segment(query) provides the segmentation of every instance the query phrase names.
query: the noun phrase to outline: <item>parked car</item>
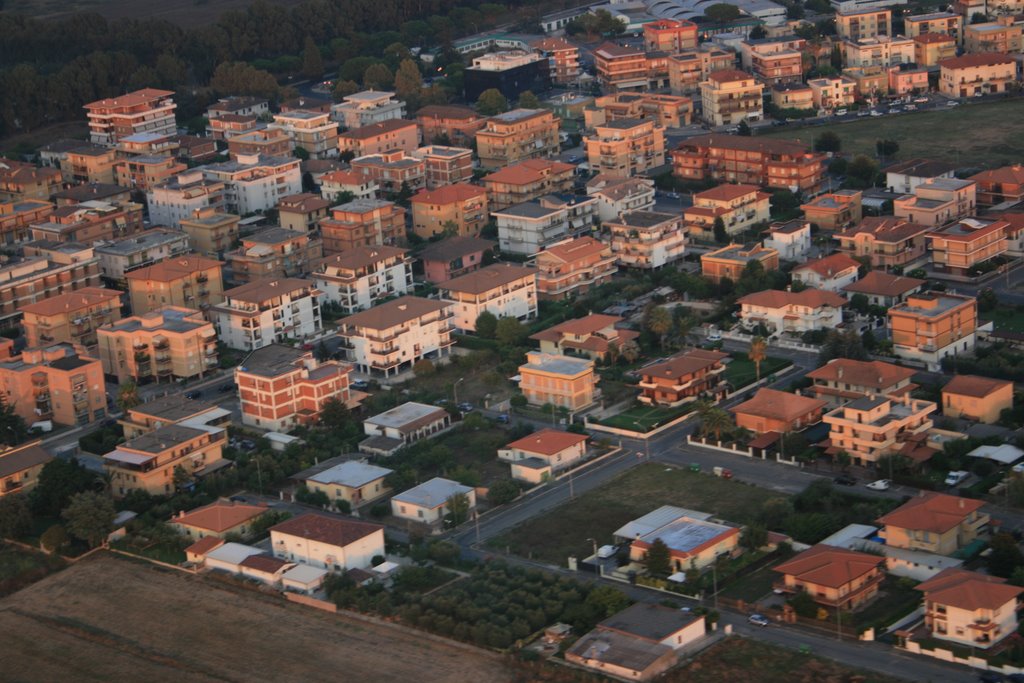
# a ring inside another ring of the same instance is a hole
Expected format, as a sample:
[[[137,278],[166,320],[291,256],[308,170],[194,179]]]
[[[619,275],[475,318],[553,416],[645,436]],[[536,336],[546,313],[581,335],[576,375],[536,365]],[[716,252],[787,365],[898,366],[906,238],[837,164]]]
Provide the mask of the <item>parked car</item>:
[[[981,671],[978,676],[979,683],[1002,683],[1007,680],[1001,673],[990,671]]]
[[[914,102],[919,103],[927,103],[929,102],[929,98],[925,96],[924,96],[914,99]]]
[[[880,117],[884,115],[882,112],[875,110],[871,110],[870,112],[870,116],[873,117]]]
[[[834,483],[845,486],[852,486],[856,485],[857,481],[855,478],[849,475],[844,474],[838,476],[834,478]]]
[[[185,393],[185,398],[192,400],[199,399],[202,395],[202,391],[196,390]]]
[[[462,402],[458,404],[458,409],[463,412],[470,412],[474,410],[474,404],[467,402]]]
[[[954,100],[951,100],[946,103],[947,108],[948,107],[955,107],[960,103]]]
[[[698,463],[693,462],[689,466],[689,470],[692,472],[700,472],[701,470],[701,465]]]
[[[732,479],[733,473],[727,468],[717,466],[713,468],[713,472],[715,476],[725,479]]]
[[[367,380],[357,379],[359,380],[354,380],[350,383],[350,387],[354,389],[360,390],[364,390],[369,388],[369,383]]]
[[[227,393],[232,391],[236,388],[234,384],[224,384],[219,387],[218,390],[219,393]]]
[[[908,104],[904,107],[906,111],[916,111],[918,107],[914,104]]]
[[[496,419],[498,423],[505,424],[510,424],[510,417],[507,413],[503,413],[498,415]]]
[[[754,625],[765,627],[769,626],[770,622],[768,618],[760,614],[753,614],[748,618],[748,622]]]
[[[835,111],[835,115],[838,116],[844,116],[848,114],[848,110],[845,108],[840,108]]]
[[[944,481],[945,486],[956,486],[968,478],[969,474],[967,471],[950,471]]]
[[[857,117],[866,117],[871,115],[871,112],[868,110],[861,110],[857,112]]]
[[[886,479],[881,479],[872,482],[866,485],[866,488],[873,490],[880,491],[884,491],[888,490],[891,486],[891,481]]]

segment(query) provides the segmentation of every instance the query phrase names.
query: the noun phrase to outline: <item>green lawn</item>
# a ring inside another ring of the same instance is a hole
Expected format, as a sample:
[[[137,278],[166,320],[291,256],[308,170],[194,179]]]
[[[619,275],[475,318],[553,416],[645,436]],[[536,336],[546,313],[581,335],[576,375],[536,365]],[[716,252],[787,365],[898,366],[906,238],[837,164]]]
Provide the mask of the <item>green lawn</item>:
[[[960,166],[982,166],[992,168],[1019,162],[1024,155],[1024,98],[1011,98],[1006,100],[980,104],[971,103],[950,109],[876,118],[861,118],[849,123],[835,123],[822,126],[773,129],[764,136],[794,140],[810,145],[816,137],[826,130],[831,130],[841,137],[843,155],[865,154],[874,158],[876,140],[893,139],[900,145],[898,160],[922,157],[952,162]]]
[[[772,591],[772,583],[781,576],[769,568],[765,567],[742,578],[733,582],[720,592],[723,597],[743,600],[748,603],[754,603]]]
[[[885,580],[880,590],[880,595],[866,607],[853,613],[851,620],[845,613],[843,619],[844,623],[850,621],[860,628],[874,627],[878,629],[889,626],[900,618],[910,613],[921,604],[921,593],[914,588],[915,582],[891,576]]]
[[[730,384],[734,391],[749,385],[757,380],[757,370],[754,363],[744,355],[733,356],[727,364],[723,374],[726,381]],[[760,373],[762,379],[792,364],[788,359],[768,356],[765,360],[761,362]]]
[[[488,542],[491,548],[503,551],[508,548],[512,553],[563,566],[568,556],[587,557],[592,551],[591,537],[600,545],[611,543],[614,531],[631,520],[646,514],[663,505],[674,505],[710,513],[733,522],[748,523],[755,520],[766,499],[780,497],[779,493],[701,473],[654,464],[645,464],[634,468],[603,485]]]
[[[995,330],[1018,333],[1024,333],[1024,311],[1008,306],[1006,307],[999,307],[979,315],[985,321],[991,320],[995,322]]]
[[[622,429],[647,432],[659,426],[688,413],[694,410],[696,406],[696,401],[674,408],[666,408],[637,404],[620,414],[599,420],[600,424]]]

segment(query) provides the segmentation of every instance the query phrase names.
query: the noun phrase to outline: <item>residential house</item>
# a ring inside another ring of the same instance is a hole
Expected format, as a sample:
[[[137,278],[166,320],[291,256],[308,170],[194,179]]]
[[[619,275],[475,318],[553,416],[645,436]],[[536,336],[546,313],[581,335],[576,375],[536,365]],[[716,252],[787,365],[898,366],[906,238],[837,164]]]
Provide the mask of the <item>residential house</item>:
[[[831,292],[839,292],[858,279],[858,270],[862,264],[841,252],[807,262],[794,268],[791,272],[793,282],[798,282],[808,287]]]
[[[318,333],[323,328],[319,298],[321,294],[312,280],[292,278],[275,278],[258,280],[224,291],[224,302],[211,308],[211,317],[216,327],[219,340],[231,348],[242,350],[253,350],[288,339],[305,339]]]
[[[586,188],[587,195],[597,200],[597,217],[602,222],[616,219],[627,212],[654,210],[655,194],[653,180],[644,178],[617,178],[599,175],[588,181]]]
[[[872,38],[866,38],[855,41],[843,40],[841,44],[843,49],[844,63],[847,67],[890,67],[914,62],[914,43],[912,39],[901,36],[888,36],[880,35]]]
[[[847,303],[845,298],[834,292],[810,288],[798,292],[774,290],[766,290],[743,296],[737,302],[742,306],[739,316],[743,325],[750,327],[764,325],[773,335],[787,332],[800,334],[808,331],[837,329],[842,322],[842,309]]]
[[[86,287],[21,306],[22,322],[27,348],[46,346],[56,343],[78,344],[88,349],[96,346],[96,327],[121,319],[121,291],[95,287]]]
[[[322,492],[334,503],[342,501],[354,509],[373,502],[389,494],[391,490],[385,480],[394,470],[358,461],[350,460],[311,475],[304,480],[307,487],[313,493]]]
[[[534,334],[529,338],[538,341],[541,353],[585,356],[596,361],[603,361],[607,359],[613,345],[621,349],[624,344],[637,338],[640,333],[616,326],[624,320],[616,316],[597,314],[591,314],[584,317],[563,322]]]
[[[827,401],[831,407],[837,407],[858,398],[874,395],[893,398],[906,396],[919,386],[911,382],[915,370],[880,361],[861,361],[843,358],[835,358],[822,366],[807,373],[806,377],[814,382],[807,390],[817,398]]]
[[[893,200],[893,210],[896,217],[911,222],[935,227],[975,214],[976,183],[967,180],[940,178],[916,185],[912,195],[905,195]]]
[[[851,610],[859,608],[878,596],[880,587],[885,577],[883,569],[885,558],[878,555],[819,544],[772,568],[783,577],[774,583],[776,590],[784,593],[809,595],[816,603],[827,608]]]
[[[726,390],[723,374],[725,370],[724,359],[729,358],[728,354],[712,350],[695,349],[672,356],[664,361],[648,365],[637,371],[641,378],[638,386],[642,392],[637,400],[648,405],[674,407],[706,397],[718,400],[724,397]]]
[[[312,264],[313,278],[318,290],[323,293],[325,300],[339,306],[342,313],[346,315],[371,308],[385,298],[404,295],[412,289],[412,269],[407,250],[388,246],[359,246],[340,254],[331,255],[317,260]]]
[[[537,272],[537,287],[538,295],[541,300],[567,300],[608,282],[617,271],[616,259],[609,246],[592,237],[586,236],[551,245],[536,255],[534,262]]]
[[[176,132],[175,113],[176,106],[173,100],[173,92],[150,88],[146,88],[119,96],[96,101],[84,105],[88,121],[91,142],[102,145],[114,146],[124,137],[139,133],[152,133],[172,135]]]
[[[354,129],[389,120],[405,118],[405,103],[395,98],[395,92],[385,91],[376,91],[372,89],[345,96],[340,103],[331,106],[331,118],[340,123],[345,129]]]
[[[103,457],[103,465],[110,482],[111,493],[116,498],[121,498],[135,491],[142,491],[157,496],[170,495],[183,485],[183,478],[187,481],[204,476],[223,467],[222,450],[225,439],[224,429],[205,430],[178,425],[164,427],[125,442]]]
[[[721,70],[732,69],[736,67],[737,56],[735,52],[713,46],[709,43],[703,43],[697,48],[682,51],[677,54],[670,54],[668,58],[668,65],[670,92],[674,95],[689,95],[699,92],[700,83],[707,80],[711,73]]]
[[[179,221],[180,229],[188,235],[190,245],[194,251],[206,257],[220,259],[234,244],[239,234],[240,216],[221,212],[212,207],[207,207],[195,211],[191,217],[183,218]]]
[[[144,192],[150,188],[163,183],[175,176],[187,170],[188,166],[180,162],[176,157],[159,155],[137,155],[130,158],[119,161],[116,167],[116,180],[117,184],[139,192]]]
[[[815,91],[808,85],[800,83],[775,83],[771,88],[771,96],[772,102],[779,110],[788,110],[805,111],[815,109]],[[781,112],[775,114],[781,117]]]
[[[117,172],[118,154],[115,148],[83,142],[77,147],[66,151],[59,163],[63,178],[67,183],[101,183],[108,184],[117,182]]]
[[[938,179],[952,179],[954,175],[954,165],[945,162],[923,159],[912,159],[894,164],[886,168],[886,185],[890,192],[906,194],[912,194],[917,186]]]
[[[758,434],[773,432],[784,434],[794,431],[799,431],[821,421],[826,402],[821,400],[767,388],[760,388],[753,398],[729,409],[734,415],[737,427],[748,429]]]
[[[742,122],[760,120],[763,116],[763,95],[764,85],[746,72],[731,69],[712,72],[707,79],[700,84],[702,107],[702,118],[704,122],[713,127],[737,125]]]
[[[954,36],[931,33],[927,33],[914,36],[915,63],[921,67],[936,69],[941,61],[956,57],[957,47],[957,40]],[[904,20],[912,19],[908,17]]]
[[[643,24],[644,49],[648,52],[663,52],[674,54],[690,49],[695,49],[698,44],[698,26],[694,22],[685,20],[681,21],[661,19]]]
[[[650,120],[662,128],[677,128],[690,125],[693,112],[693,102],[691,98],[682,96],[650,93],[631,93],[619,92],[594,99],[593,104],[584,108],[584,124],[586,129],[593,129],[615,121],[628,120]]]
[[[286,520],[270,528],[270,543],[275,557],[309,566],[322,568],[337,572],[355,568],[362,569],[370,567],[374,558],[385,554],[384,526],[320,513],[307,513]]]
[[[316,230],[319,222],[328,216],[328,211],[331,205],[330,201],[316,194],[310,193],[302,193],[281,198],[276,208],[278,212],[278,222],[281,227],[289,230],[304,233],[308,233]]]
[[[131,380],[136,382],[153,380],[168,382],[202,376],[218,367],[217,336],[212,323],[208,322],[202,313],[196,310],[172,306],[168,306],[103,325],[97,331],[98,354],[105,374],[121,383]]]
[[[391,500],[392,514],[397,518],[433,526],[440,526],[451,511],[452,498],[456,496],[465,496],[468,501],[467,513],[471,514],[476,507],[476,494],[475,489],[441,477],[436,477],[394,496]]]
[[[416,111],[416,121],[424,141],[430,143],[452,144],[468,148],[475,137],[475,133],[486,126],[486,119],[470,107],[451,105],[428,105]]]
[[[779,266],[779,253],[772,249],[764,247],[756,243],[746,245],[732,244],[701,254],[701,274],[716,284],[726,278],[737,282],[747,265],[753,262],[760,262],[764,271],[778,270]]]
[[[360,444],[360,450],[381,455],[390,455],[402,448],[421,440],[430,438],[445,431],[451,427],[451,415],[445,408],[416,402],[407,402],[363,420],[364,433],[368,436]]]
[[[764,248],[778,252],[780,260],[796,262],[804,261],[810,252],[811,246],[811,227],[810,222],[804,220],[796,219],[790,221],[773,223],[769,226],[768,235],[763,242]]]
[[[823,182],[826,158],[824,154],[810,151],[805,145],[788,141],[746,136],[716,134],[692,137],[681,141],[672,154],[674,174],[684,180],[700,181],[707,180],[753,184],[776,189],[796,189],[804,193],[815,193]]]
[[[963,16],[950,12],[936,12],[904,17],[906,35],[912,38],[927,34],[951,36],[958,43],[962,42],[962,30],[965,22]]]
[[[478,269],[483,265],[486,256],[496,246],[494,242],[471,236],[458,236],[446,238],[430,244],[418,254],[423,266],[425,278],[428,282],[438,284]]]
[[[965,647],[986,649],[1017,633],[1020,596],[1024,589],[1008,583],[1003,578],[957,568],[949,568],[914,587],[923,593],[925,626],[931,637]]]
[[[187,398],[182,393],[173,393],[162,397],[154,398],[126,410],[118,421],[124,431],[125,438],[129,440],[169,425],[180,424],[197,428],[208,427],[224,427],[230,423],[231,412],[215,404]]]
[[[888,325],[895,355],[909,360],[924,361],[930,371],[939,369],[942,358],[962,352],[970,352],[974,347],[977,318],[977,301],[972,297],[942,292],[931,292],[908,296],[906,301],[888,309]]]
[[[532,200],[551,193],[570,192],[573,187],[574,173],[576,169],[575,165],[544,159],[530,159],[494,172],[484,177],[482,181],[487,192],[489,206],[492,211],[501,210],[513,205]]]
[[[800,83],[803,79],[803,59],[802,50],[806,49],[805,40],[791,35],[777,38],[765,38],[757,40],[748,39],[740,42],[739,47],[742,66],[761,82],[770,87],[778,83]]]
[[[204,311],[223,300],[222,262],[197,255],[183,255],[130,271],[124,275],[127,281],[132,312],[139,315],[169,306],[199,309]]]
[[[897,268],[908,270],[923,262],[926,255],[926,236],[929,230],[927,226],[892,217],[867,217],[855,226],[835,234],[840,251],[852,257],[868,257],[872,268],[888,269]]]
[[[453,324],[462,334],[475,332],[477,318],[486,311],[498,318],[509,317],[524,321],[532,320],[537,314],[537,269],[504,263],[495,263],[440,284],[439,291],[441,297],[451,302],[454,315]]]
[[[888,69],[888,90],[890,94],[899,97],[922,94],[929,92],[929,72],[927,68],[911,63],[905,63]],[[914,45],[916,55],[917,45],[916,41]]]
[[[99,183],[86,183],[75,185],[66,189],[57,191],[49,190],[41,199],[52,197],[58,207],[76,204],[88,201],[100,201],[110,203],[131,201],[131,192],[127,188],[123,188],[115,184]],[[3,177],[4,165],[11,162],[0,162],[0,187],[3,187]],[[1,201],[13,201],[10,197]],[[5,193],[0,189],[0,197]]]
[[[379,186],[377,182],[359,173],[349,170],[335,170],[323,174],[320,178],[320,188],[321,196],[330,201],[337,202],[341,201],[339,196],[349,192],[353,199],[372,199],[378,196]]]
[[[589,169],[613,177],[630,177],[642,174],[665,163],[665,150],[664,129],[652,119],[620,119],[603,123],[594,127],[593,133],[583,136],[583,145],[588,157]]]
[[[181,231],[162,228],[153,228],[130,236],[95,245],[94,254],[99,258],[101,273],[105,280],[124,286],[126,273],[171,258],[186,254],[190,251],[190,240],[188,234]]]
[[[0,244],[9,245],[30,240],[29,225],[47,221],[53,214],[55,206],[48,201],[31,199],[21,201],[0,203]]]
[[[338,136],[338,146],[342,154],[350,153],[356,158],[372,155],[378,155],[393,151],[411,152],[420,146],[420,134],[416,122],[403,119],[390,119],[345,131]]]
[[[1021,53],[1024,48],[1024,41],[1021,36],[1024,29],[1013,16],[1000,16],[994,22],[970,23],[964,27],[964,49],[966,53],[999,53],[1008,54]]]
[[[488,118],[485,127],[477,131],[475,137],[480,165],[485,168],[501,168],[529,159],[549,157],[555,154],[559,149],[559,139],[558,132],[560,120],[550,111],[542,109],[516,109]]]
[[[52,455],[40,446],[39,440],[12,447],[8,447],[0,453],[0,498],[7,495],[27,494],[37,485],[39,474],[47,462],[53,459]]]
[[[426,188],[431,190],[446,186],[470,181],[473,177],[472,149],[439,145],[427,145],[412,152],[412,156],[423,160],[425,167],[425,182]]]
[[[1007,92],[1018,83],[1016,61],[1012,56],[1000,53],[969,54],[940,61],[939,65],[940,69],[939,92],[949,97],[957,98],[968,97],[980,94],[993,94]]]
[[[420,237],[425,239],[446,233],[453,233],[457,236],[477,236],[488,221],[488,195],[484,188],[462,182],[419,193],[412,197],[411,201],[413,232]]]
[[[692,206],[683,210],[683,218],[689,234],[707,240],[712,240],[716,238],[714,226],[720,218],[727,237],[732,237],[744,233],[758,224],[770,220],[769,202],[771,195],[761,191],[758,186],[742,184],[725,184],[703,191],[694,193]]]
[[[572,413],[591,406],[601,394],[596,387],[599,378],[594,371],[594,362],[589,359],[575,358],[559,355],[534,352],[528,352],[526,363],[519,366],[519,388],[530,404],[541,406],[550,404],[559,408],[564,408]]]
[[[235,283],[244,284],[258,280],[279,277],[295,277],[311,272],[313,263],[322,257],[322,242],[306,233],[278,227],[270,227],[251,234],[241,239],[241,247],[224,255],[231,267],[232,278]]]
[[[658,269],[683,258],[687,239],[687,233],[680,216],[652,211],[633,211],[623,214],[619,218],[604,222],[603,226],[607,235],[604,241],[610,245],[619,266],[643,269]]]
[[[956,375],[943,386],[941,393],[942,411],[946,417],[961,418],[989,424],[995,424],[1000,418],[1002,411],[1013,408],[1014,396],[1013,381],[969,375]]]
[[[43,240],[55,242],[71,242],[88,244],[132,235],[143,231],[142,205],[132,202],[123,202],[112,203],[96,201],[88,201],[77,204],[57,207],[46,221],[30,225],[30,232],[33,240]]]
[[[648,74],[648,58],[643,48],[604,42],[593,51],[597,77],[604,91],[612,92],[626,90],[647,90],[651,84]]]
[[[887,308],[906,301],[908,296],[920,292],[926,281],[920,279],[894,275],[884,271],[871,270],[864,277],[842,288],[846,295],[851,299],[858,294],[863,294],[868,300],[869,305]]]
[[[1010,226],[1009,222],[1002,220],[972,218],[965,218],[928,233],[927,238],[933,267],[936,271],[970,277],[977,267],[1005,254],[1009,246],[1007,231]]]
[[[929,416],[938,407],[932,402],[914,399],[905,394],[897,397],[869,394],[852,400],[824,415],[822,419],[830,428],[828,453],[846,452],[856,466],[875,466],[883,458],[898,455],[910,455],[914,449],[914,436],[926,433],[934,424]]]
[[[47,167],[38,167],[33,164],[5,159],[0,162],[0,202],[18,202],[31,199],[47,200],[61,190],[62,184],[62,175],[59,170]]]
[[[888,36],[892,34],[891,10],[879,8],[863,8],[844,11],[840,10],[835,14],[836,31],[839,38],[853,41],[857,41],[865,38],[871,38],[881,35]]]
[[[405,241],[405,209],[392,202],[375,199],[359,199],[331,208],[331,217],[322,219],[320,223],[324,254],[342,253],[358,246],[396,245]]]
[[[986,531],[990,519],[988,513],[983,511],[984,501],[965,498],[934,492],[922,492],[877,520],[885,527],[879,533],[887,546],[917,550],[948,556],[968,545]]]
[[[512,478],[534,484],[538,484],[548,480],[557,473],[570,467],[583,460],[587,452],[588,435],[546,428],[510,443],[498,451],[498,460],[510,462]]]
[[[254,532],[254,523],[270,510],[266,505],[253,505],[234,501],[218,500],[210,504],[195,508],[187,512],[181,511],[170,520],[170,527],[192,539],[197,540],[208,537],[223,539],[230,535],[245,538]]]
[[[669,548],[672,572],[684,572],[692,568],[702,570],[713,564],[720,557],[731,557],[739,551],[738,541],[740,536],[740,528],[712,521],[709,515],[698,513],[692,515],[685,511],[680,516],[675,516],[645,533],[639,533],[631,540],[629,557],[632,562],[644,562],[653,543],[659,539]],[[622,533],[621,528],[615,535]]]
[[[453,313],[452,303],[409,296],[403,296],[339,320],[339,335],[342,339],[346,357],[360,372],[390,377],[412,368],[421,358],[444,363],[454,342],[451,338]]]
[[[581,73],[579,57],[579,47],[563,37],[546,36],[531,43],[532,48],[548,59],[549,69],[548,78],[553,83],[561,85],[570,85],[577,82]]]
[[[991,170],[986,170],[967,178],[976,182],[977,186],[977,202],[979,207],[989,207],[1004,203],[1018,203],[1024,201],[1024,165],[1018,164]]]
[[[22,351],[20,356],[8,356],[0,360],[0,387],[4,404],[29,425],[38,421],[49,420],[59,425],[80,426],[102,421],[106,418],[107,403],[102,365],[95,358],[78,354],[69,344],[55,344]]]
[[[822,194],[801,205],[800,209],[804,212],[804,217],[807,222],[817,225],[821,229],[834,231],[843,229],[858,223],[862,220],[862,192],[858,190],[838,190]]]

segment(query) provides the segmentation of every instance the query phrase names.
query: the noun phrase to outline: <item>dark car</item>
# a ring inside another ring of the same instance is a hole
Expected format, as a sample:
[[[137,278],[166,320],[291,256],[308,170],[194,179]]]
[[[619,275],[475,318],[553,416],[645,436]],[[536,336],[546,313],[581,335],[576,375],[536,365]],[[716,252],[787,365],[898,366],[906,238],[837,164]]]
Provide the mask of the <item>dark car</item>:
[[[984,671],[979,673],[978,680],[982,683],[1003,683],[1006,679],[1001,673],[990,671]]]
[[[498,415],[496,419],[498,423],[505,424],[510,424],[510,416],[506,413],[502,414]]]
[[[195,390],[197,391],[191,391],[184,394],[187,399],[194,400],[199,398],[203,395],[201,391]]]
[[[235,384],[226,384],[222,385],[218,388],[218,392],[223,393],[232,392],[235,388]]]
[[[851,476],[847,475],[840,475],[834,478],[834,483],[845,486],[855,486],[857,482],[856,479]]]

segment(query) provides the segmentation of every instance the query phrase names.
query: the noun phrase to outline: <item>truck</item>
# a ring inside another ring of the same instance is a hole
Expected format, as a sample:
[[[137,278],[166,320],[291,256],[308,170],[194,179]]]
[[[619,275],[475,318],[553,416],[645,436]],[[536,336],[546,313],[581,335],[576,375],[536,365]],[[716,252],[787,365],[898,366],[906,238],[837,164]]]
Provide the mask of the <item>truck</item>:
[[[959,484],[965,480],[970,474],[966,471],[959,470],[961,471],[950,471],[944,481],[944,484],[951,487]]]
[[[713,468],[713,472],[715,476],[725,479],[730,479],[733,477],[733,473],[727,468],[717,466]]]

